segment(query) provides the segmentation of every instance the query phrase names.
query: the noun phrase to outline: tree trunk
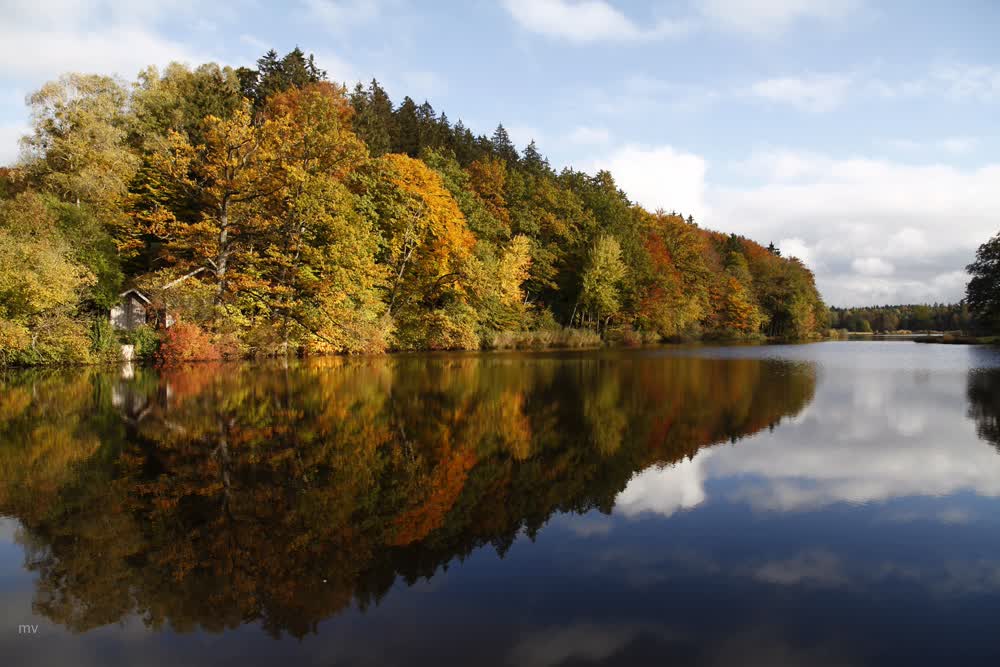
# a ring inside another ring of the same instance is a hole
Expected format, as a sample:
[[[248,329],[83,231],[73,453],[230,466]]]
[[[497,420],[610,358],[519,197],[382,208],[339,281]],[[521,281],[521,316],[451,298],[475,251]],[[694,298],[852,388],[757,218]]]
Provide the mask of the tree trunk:
[[[228,199],[224,199],[220,209],[220,226],[217,244],[217,257],[215,263],[215,271],[218,283],[215,299],[216,305],[221,305],[225,291],[229,251],[228,230],[228,213],[229,203]]]

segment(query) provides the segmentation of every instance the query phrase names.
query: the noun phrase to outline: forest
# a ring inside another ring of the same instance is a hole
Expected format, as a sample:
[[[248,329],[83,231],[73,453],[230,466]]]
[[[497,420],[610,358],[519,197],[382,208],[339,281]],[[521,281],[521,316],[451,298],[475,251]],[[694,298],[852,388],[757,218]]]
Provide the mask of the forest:
[[[854,332],[945,331],[966,331],[975,326],[975,319],[967,303],[953,304],[911,305],[892,305],[844,308],[830,307],[830,328]]]
[[[809,270],[798,260],[742,237],[708,231],[680,212],[647,211],[631,202],[609,173],[554,169],[533,142],[519,151],[501,124],[487,137],[408,97],[396,104],[376,81],[350,90],[333,82],[298,48],[284,56],[269,51],[251,68],[173,65],[143,70],[134,82],[93,74],[68,73],[28,96],[33,122],[16,166],[0,169],[0,364],[84,363],[118,359],[122,343],[133,344],[136,355],[166,362],[275,355],[630,344],[682,338],[808,338],[827,328],[828,313]],[[147,323],[123,332],[111,326],[109,312],[129,289],[139,290],[147,313]]]

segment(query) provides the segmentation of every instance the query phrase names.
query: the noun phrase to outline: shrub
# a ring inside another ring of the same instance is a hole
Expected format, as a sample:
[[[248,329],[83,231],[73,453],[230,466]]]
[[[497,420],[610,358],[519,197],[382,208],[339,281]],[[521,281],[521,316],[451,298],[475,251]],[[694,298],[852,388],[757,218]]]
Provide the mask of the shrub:
[[[0,362],[13,365],[72,364],[82,364],[92,362],[94,358],[92,354],[92,339],[88,325],[85,321],[60,313],[38,317],[31,327],[26,327],[0,319]]]
[[[615,328],[607,331],[605,337],[608,342],[615,345],[621,345],[627,347],[638,347],[643,345],[656,343],[660,341],[660,336],[658,332],[639,329],[635,329],[630,325],[627,324],[619,328]]]
[[[131,344],[134,348],[134,359],[153,359],[160,345],[160,336],[154,328],[146,325],[142,325],[131,331],[121,333],[121,342],[125,344]]]
[[[156,355],[157,364],[163,366],[169,366],[191,361],[219,360],[222,356],[221,352],[213,343],[210,335],[195,324],[179,321],[166,330]]]
[[[96,360],[111,362],[120,360],[121,354],[121,349],[113,328],[108,319],[103,317],[98,317],[92,321],[90,331],[91,350]]]
[[[583,348],[600,347],[602,343],[601,337],[594,330],[560,327],[556,328],[528,331],[500,332],[493,334],[492,338],[485,343],[486,348],[499,350],[562,348]]]

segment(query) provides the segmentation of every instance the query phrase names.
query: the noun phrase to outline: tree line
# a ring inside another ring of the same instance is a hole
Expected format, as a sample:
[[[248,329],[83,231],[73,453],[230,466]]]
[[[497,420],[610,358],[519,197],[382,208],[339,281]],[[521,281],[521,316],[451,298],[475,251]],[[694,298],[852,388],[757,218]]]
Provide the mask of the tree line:
[[[844,308],[830,307],[830,328],[858,332],[937,331],[967,331],[973,325],[973,315],[965,302],[956,304],[940,304],[892,305]]]
[[[18,165],[0,172],[0,363],[19,364],[90,361],[117,356],[122,340],[166,360],[281,354],[593,344],[605,341],[639,342],[679,337],[810,337],[826,327],[827,311],[803,263],[742,237],[711,232],[677,212],[647,211],[631,202],[609,174],[554,169],[533,143],[519,151],[501,124],[489,138],[408,97],[396,105],[377,81],[351,90],[330,82],[309,56],[297,49],[282,57],[270,51],[252,68],[170,65],[163,71],[148,67],[132,83],[101,75],[67,74],[29,96],[33,122]],[[106,315],[124,289],[136,287],[150,300],[157,323],[126,334],[112,331]]]

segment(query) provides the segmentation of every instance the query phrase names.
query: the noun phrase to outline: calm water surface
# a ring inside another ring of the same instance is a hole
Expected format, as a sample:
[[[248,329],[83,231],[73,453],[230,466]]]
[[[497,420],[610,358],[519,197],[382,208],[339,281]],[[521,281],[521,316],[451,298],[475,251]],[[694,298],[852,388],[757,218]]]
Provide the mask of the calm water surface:
[[[19,373],[0,376],[0,659],[6,665],[525,665],[833,665],[998,664],[1000,655],[1000,355],[986,348],[891,342],[834,342],[799,346],[666,348],[585,353],[412,356],[357,360],[325,359],[297,365],[204,365],[160,374],[150,369]]]

